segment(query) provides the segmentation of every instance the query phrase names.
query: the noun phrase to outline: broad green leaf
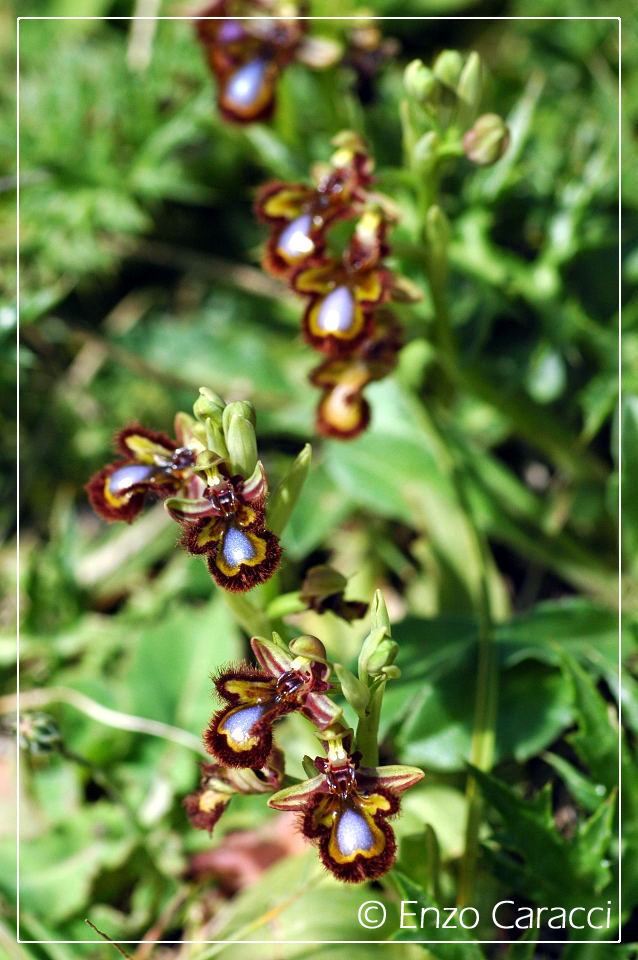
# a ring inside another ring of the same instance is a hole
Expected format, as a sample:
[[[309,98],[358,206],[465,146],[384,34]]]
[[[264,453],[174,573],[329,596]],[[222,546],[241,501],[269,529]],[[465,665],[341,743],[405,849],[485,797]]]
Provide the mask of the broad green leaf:
[[[199,609],[185,608],[179,605],[170,606],[163,617],[142,630],[132,658],[128,680],[133,697],[132,709],[140,715],[164,721],[199,734],[207,722],[213,708],[211,673],[221,666],[240,657],[239,634],[220,593],[216,590],[211,601]]]
[[[77,810],[74,815],[48,832],[21,844],[21,902],[24,908],[55,922],[65,919],[88,904],[92,881],[100,871],[115,869],[124,861],[137,841],[124,812],[110,803],[102,801]]]

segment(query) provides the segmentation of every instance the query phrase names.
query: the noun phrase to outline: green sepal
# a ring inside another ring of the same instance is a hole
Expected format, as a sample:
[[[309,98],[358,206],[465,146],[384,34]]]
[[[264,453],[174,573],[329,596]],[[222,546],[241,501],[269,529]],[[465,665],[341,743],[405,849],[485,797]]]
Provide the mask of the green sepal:
[[[228,450],[222,429],[220,423],[211,418],[207,418],[205,422],[206,442],[206,446],[209,451],[215,454],[220,458],[225,460],[228,459]]]
[[[397,793],[399,793],[410,788],[423,779],[425,775],[421,769],[411,766],[397,764],[395,765],[390,765],[367,768],[361,768],[365,773],[372,776],[383,786]]]
[[[286,788],[277,792],[270,797],[268,801],[268,806],[281,810],[300,810],[304,808],[312,796],[316,791],[324,782],[324,776],[319,774],[310,779]]]
[[[207,499],[201,498],[169,497],[164,502],[164,507],[173,519],[180,521],[192,521],[203,517],[216,515],[211,506],[211,502]]]

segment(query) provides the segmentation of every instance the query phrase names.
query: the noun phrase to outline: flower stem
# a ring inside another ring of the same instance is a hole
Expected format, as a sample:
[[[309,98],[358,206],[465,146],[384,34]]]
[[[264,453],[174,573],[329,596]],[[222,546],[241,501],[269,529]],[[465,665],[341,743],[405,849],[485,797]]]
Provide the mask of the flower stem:
[[[268,616],[243,594],[223,591],[225,601],[236,621],[249,636],[260,636],[268,639],[271,634],[271,625]]]
[[[364,714],[359,721],[356,734],[356,749],[361,752],[361,766],[372,767],[377,766],[379,761],[378,732],[382,703],[386,682],[384,678],[378,685],[371,688],[369,701]]]

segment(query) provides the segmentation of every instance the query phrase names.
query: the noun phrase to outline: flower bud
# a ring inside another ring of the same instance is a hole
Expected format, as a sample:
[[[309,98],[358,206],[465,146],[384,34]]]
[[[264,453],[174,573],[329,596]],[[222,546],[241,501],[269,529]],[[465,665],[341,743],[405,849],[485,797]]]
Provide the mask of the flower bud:
[[[457,94],[459,98],[458,119],[461,128],[465,128],[475,117],[481,100],[483,85],[483,67],[481,59],[477,51],[472,51],[469,56],[462,70],[457,87]]]
[[[385,673],[387,668],[392,664],[397,655],[399,647],[397,643],[389,638],[385,638],[379,643],[374,651],[366,660],[366,671],[370,676],[375,676],[381,673]]]
[[[213,391],[206,387],[199,387],[199,394],[200,394],[193,407],[193,412],[195,416],[200,422],[204,422],[206,418],[210,418],[217,422],[221,422],[221,418],[224,407],[224,401]]]
[[[440,144],[440,140],[437,134],[433,131],[428,131],[419,138],[414,147],[412,155],[412,159],[414,166],[418,173],[426,175],[432,168],[438,159],[438,151]]]
[[[501,117],[496,114],[484,114],[477,119],[471,129],[466,132],[463,138],[463,146],[465,153],[469,160],[478,165],[489,165],[494,163],[503,156],[509,144],[510,137],[508,129]]]
[[[243,416],[235,414],[227,422],[224,433],[229,455],[232,471],[246,478],[250,477],[255,469],[258,456],[255,430],[252,422]],[[224,413],[224,419],[226,414],[227,407]]]
[[[371,612],[372,616],[372,629],[384,628],[389,637],[391,629],[389,617],[383,594],[381,590],[376,590],[374,595]]]
[[[456,92],[463,68],[463,59],[460,53],[456,50],[444,50],[437,57],[433,65],[433,72],[436,78],[440,83]]]
[[[300,656],[309,659],[307,660],[325,661],[327,656],[325,646],[318,638],[311,635],[302,635],[290,641],[289,646],[290,651],[296,656]]]
[[[430,69],[419,59],[415,59],[408,64],[404,71],[403,80],[404,86],[409,96],[416,102],[423,105],[427,102],[435,87],[435,79]]]
[[[334,669],[341,686],[343,694],[345,698],[359,716],[363,715],[368,704],[370,696],[370,692],[367,686],[356,677],[346,668],[340,664],[334,663]]]
[[[256,421],[256,416],[254,406],[250,401],[234,401],[227,404],[223,409],[222,422],[224,433],[228,431],[231,419],[235,416],[240,416],[246,419],[255,427]]]

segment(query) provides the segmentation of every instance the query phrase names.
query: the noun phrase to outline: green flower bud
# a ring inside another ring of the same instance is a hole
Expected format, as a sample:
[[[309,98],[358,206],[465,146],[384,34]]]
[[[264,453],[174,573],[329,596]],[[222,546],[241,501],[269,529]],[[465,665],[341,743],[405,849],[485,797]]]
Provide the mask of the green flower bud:
[[[371,610],[372,626],[372,630],[384,628],[389,637],[391,630],[390,621],[382,590],[376,590],[374,596]]]
[[[370,696],[370,692],[367,686],[363,683],[341,664],[335,663],[334,669],[341,686],[343,694],[345,698],[359,716],[363,715],[368,704]]]
[[[471,129],[466,132],[463,138],[463,146],[465,153],[469,160],[478,165],[489,165],[494,163],[503,156],[509,144],[510,137],[508,128],[500,116],[496,114],[484,114],[477,119]]]
[[[376,676],[381,673],[385,673],[385,668],[389,667],[396,657],[399,649],[398,644],[389,638],[384,638],[366,660],[366,672],[371,676]]]
[[[433,131],[428,131],[419,138],[414,147],[412,154],[412,159],[414,167],[419,174],[427,174],[437,162],[440,140],[437,134]]]
[[[483,90],[483,66],[479,53],[472,51],[469,56],[462,70],[457,87],[457,94],[459,98],[458,121],[462,129],[472,122],[479,108]]]
[[[460,53],[456,50],[444,50],[437,57],[433,65],[433,73],[438,81],[455,92],[463,69],[463,59]]]
[[[293,462],[288,472],[275,491],[271,498],[268,513],[268,528],[277,535],[281,534],[288,521],[301,492],[310,468],[312,453],[312,447],[307,443]]]
[[[246,419],[255,427],[256,421],[256,416],[254,406],[250,401],[233,401],[224,407],[222,419],[222,426],[225,433],[228,431],[231,419],[235,416],[240,416]]]
[[[419,59],[415,59],[406,66],[403,76],[403,81],[405,89],[409,96],[417,103],[423,105],[427,102],[435,88],[435,79],[430,69]]]
[[[232,471],[240,474],[245,478],[251,477],[258,459],[256,434],[253,423],[242,415],[232,415],[224,432]]]
[[[358,674],[360,679],[364,680],[369,676],[368,665],[370,659],[374,654],[378,646],[389,634],[385,626],[374,626],[369,634],[365,639],[361,648],[358,660]]]
[[[204,422],[207,417],[221,423],[221,418],[225,405],[223,399],[213,391],[206,387],[199,387],[199,394],[200,394],[193,407],[193,412],[195,416],[200,422]]]
[[[301,656],[311,660],[326,661],[327,656],[325,646],[318,638],[311,635],[302,635],[290,641],[289,646],[290,651],[296,656]]]

